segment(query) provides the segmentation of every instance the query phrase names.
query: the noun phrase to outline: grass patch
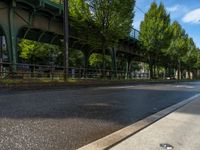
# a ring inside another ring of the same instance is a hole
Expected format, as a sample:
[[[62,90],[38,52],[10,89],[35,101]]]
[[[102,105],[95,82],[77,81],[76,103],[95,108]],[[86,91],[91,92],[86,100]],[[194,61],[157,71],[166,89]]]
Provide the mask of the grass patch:
[[[110,80],[106,79],[69,79],[66,81],[56,79],[54,80],[49,79],[45,78],[41,78],[39,79],[23,79],[1,79],[0,82],[1,85],[23,85],[40,84],[49,84],[54,85],[58,84],[67,85],[91,85],[98,84],[96,85],[111,84],[118,84],[125,83],[123,84],[130,83],[128,84],[135,83],[142,83],[161,82],[165,83],[178,82],[186,82],[191,81],[189,82],[195,81],[199,81],[197,80],[179,80],[181,81],[173,80],[155,79],[126,79],[128,80],[122,79],[114,79]]]

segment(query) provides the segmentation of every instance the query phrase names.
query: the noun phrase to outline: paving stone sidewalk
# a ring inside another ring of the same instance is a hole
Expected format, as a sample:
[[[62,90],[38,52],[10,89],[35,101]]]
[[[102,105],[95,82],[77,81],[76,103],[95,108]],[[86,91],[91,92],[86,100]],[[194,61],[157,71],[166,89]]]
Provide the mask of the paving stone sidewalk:
[[[122,142],[110,149],[113,150],[162,150],[166,149],[183,150],[200,150],[200,97],[197,97],[195,100],[179,109],[176,111],[168,115],[162,119],[146,128]],[[166,145],[163,146],[166,148],[161,147],[162,144],[170,144],[166,146],[172,145],[171,146],[173,147],[165,147]]]

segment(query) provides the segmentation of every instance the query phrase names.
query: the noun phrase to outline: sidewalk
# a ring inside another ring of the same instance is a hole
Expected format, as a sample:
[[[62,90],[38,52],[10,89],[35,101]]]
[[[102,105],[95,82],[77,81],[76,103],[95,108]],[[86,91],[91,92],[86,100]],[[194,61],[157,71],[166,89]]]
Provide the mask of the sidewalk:
[[[115,146],[110,149],[112,150],[163,150],[166,148],[162,148],[161,149],[160,144],[168,144],[172,145],[174,150],[200,150],[200,97],[197,97],[195,100],[172,113],[168,115],[162,119],[156,122],[148,127],[144,129]]]

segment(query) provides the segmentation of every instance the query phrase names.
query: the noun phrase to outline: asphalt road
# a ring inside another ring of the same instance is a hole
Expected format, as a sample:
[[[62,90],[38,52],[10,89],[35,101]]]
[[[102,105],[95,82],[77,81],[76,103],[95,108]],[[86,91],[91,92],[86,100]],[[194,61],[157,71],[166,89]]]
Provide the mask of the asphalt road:
[[[72,89],[48,90],[44,90],[9,92],[0,92],[0,149],[3,150],[20,150],[70,150],[76,149],[84,145],[94,141],[141,119],[156,112],[181,101],[194,95],[200,91],[200,82],[192,82],[194,83],[174,84],[165,84],[143,85],[125,86],[103,87],[82,88]]]

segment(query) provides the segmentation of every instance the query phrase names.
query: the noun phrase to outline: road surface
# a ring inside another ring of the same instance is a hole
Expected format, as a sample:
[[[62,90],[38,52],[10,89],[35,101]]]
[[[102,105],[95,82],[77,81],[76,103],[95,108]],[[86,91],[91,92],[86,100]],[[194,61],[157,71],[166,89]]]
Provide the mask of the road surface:
[[[99,87],[81,88],[52,90],[42,90],[10,92],[0,92],[0,150],[16,149],[25,150],[29,149],[54,150],[72,150],[94,141],[131,124],[145,117],[181,101],[194,95],[200,91],[200,82],[190,82],[192,83],[172,84],[160,84],[146,85]]]

